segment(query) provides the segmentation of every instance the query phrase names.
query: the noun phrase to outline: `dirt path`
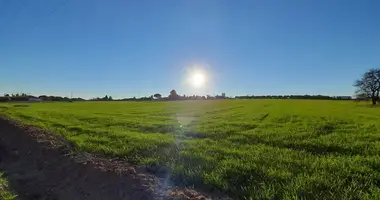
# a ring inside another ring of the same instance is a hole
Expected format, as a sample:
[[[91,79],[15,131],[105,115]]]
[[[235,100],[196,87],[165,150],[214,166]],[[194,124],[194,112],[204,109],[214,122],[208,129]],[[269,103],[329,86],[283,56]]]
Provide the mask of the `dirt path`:
[[[116,200],[121,199],[125,200],[152,199],[209,199],[192,190],[173,190],[169,193],[167,188],[163,188],[160,179],[135,167],[129,165],[120,161],[112,160],[96,157],[90,154],[75,154],[71,152],[72,146],[64,140],[54,135],[29,126],[24,126],[20,124],[0,117],[0,171],[3,171],[9,180],[11,188],[19,195],[19,199],[43,199],[82,200],[86,199],[97,200],[104,200],[109,199]]]

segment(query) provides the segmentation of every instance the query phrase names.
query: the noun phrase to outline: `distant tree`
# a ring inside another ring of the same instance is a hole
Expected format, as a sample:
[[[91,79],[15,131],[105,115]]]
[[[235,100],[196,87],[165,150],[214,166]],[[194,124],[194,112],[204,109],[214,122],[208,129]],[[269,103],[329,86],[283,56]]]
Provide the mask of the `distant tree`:
[[[10,97],[4,96],[5,97],[0,97],[0,102],[6,102],[11,100]]]
[[[366,95],[368,94],[362,93],[358,93],[355,95],[357,101],[358,100],[366,100],[370,99],[370,96]]]
[[[49,99],[52,101],[62,101],[65,99],[63,97],[59,96],[50,96],[46,98]]]
[[[370,70],[364,73],[360,79],[356,81],[354,85],[357,89],[356,94],[362,97],[365,96],[371,99],[374,106],[379,99],[380,85],[380,69],[370,69]]]
[[[40,95],[38,98],[44,101],[48,101],[52,99],[47,98],[49,97],[45,95]]]
[[[170,95],[174,96],[178,96],[178,95],[176,91],[176,89],[175,91],[174,89],[170,91]]]
[[[170,91],[169,99],[172,100],[177,100],[179,96],[175,90],[174,89]]]
[[[85,101],[85,99],[78,97],[76,98],[72,98],[69,100],[74,101]]]
[[[108,99],[110,101],[114,100],[113,99],[112,96],[109,96]]]
[[[10,95],[8,94],[4,94],[5,97],[10,97]]]
[[[157,99],[161,99],[162,95],[158,93],[154,94],[153,97]]]

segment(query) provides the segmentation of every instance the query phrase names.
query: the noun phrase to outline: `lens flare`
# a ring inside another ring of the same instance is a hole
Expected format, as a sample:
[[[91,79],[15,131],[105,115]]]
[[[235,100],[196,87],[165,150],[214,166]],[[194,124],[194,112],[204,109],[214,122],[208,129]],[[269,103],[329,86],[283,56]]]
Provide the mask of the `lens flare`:
[[[197,72],[191,75],[191,85],[196,88],[199,88],[204,86],[206,81],[206,78],[205,74],[204,74],[200,72]]]
[[[199,65],[191,67],[187,71],[187,84],[192,87],[196,89],[199,89],[207,87],[208,79],[208,74],[205,69],[201,66],[197,66]]]

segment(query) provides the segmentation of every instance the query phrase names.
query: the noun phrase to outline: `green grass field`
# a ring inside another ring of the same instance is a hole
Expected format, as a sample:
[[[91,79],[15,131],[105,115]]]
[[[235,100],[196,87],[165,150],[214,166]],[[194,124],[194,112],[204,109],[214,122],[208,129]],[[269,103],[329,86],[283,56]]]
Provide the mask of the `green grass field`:
[[[8,181],[4,178],[3,173],[0,172],[0,200],[12,200],[16,199],[17,196],[11,191],[10,190],[8,185]]]
[[[172,170],[171,179],[181,184],[203,188],[215,187],[235,198],[242,199],[375,199],[380,197],[380,108],[367,106],[367,104],[350,101],[277,100],[223,100],[219,101],[137,102],[88,102],[66,103],[34,103],[27,107],[16,107],[12,104],[2,104],[2,113],[16,120],[56,132],[76,144],[77,150],[100,153],[113,157],[124,157],[135,164],[156,164],[167,166]]]

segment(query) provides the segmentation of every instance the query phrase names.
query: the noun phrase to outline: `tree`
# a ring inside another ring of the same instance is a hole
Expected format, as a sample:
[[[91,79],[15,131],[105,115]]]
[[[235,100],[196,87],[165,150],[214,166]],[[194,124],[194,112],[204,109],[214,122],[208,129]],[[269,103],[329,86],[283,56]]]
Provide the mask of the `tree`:
[[[40,95],[38,98],[44,101],[48,101],[51,100],[48,96],[44,95]]]
[[[157,99],[161,99],[162,95],[158,93],[154,94],[153,97]]]
[[[355,96],[357,101],[358,100],[368,100],[370,97],[367,96],[367,94],[362,93],[357,93]]]
[[[178,94],[177,93],[174,89],[170,91],[169,99],[174,100],[178,99]]]
[[[379,99],[380,85],[380,69],[370,69],[369,71],[365,72],[361,78],[355,82],[354,86],[358,88],[356,92],[357,96],[370,98],[372,101],[372,103],[374,106]]]
[[[10,97],[10,95],[8,94],[3,95],[6,97]]]

